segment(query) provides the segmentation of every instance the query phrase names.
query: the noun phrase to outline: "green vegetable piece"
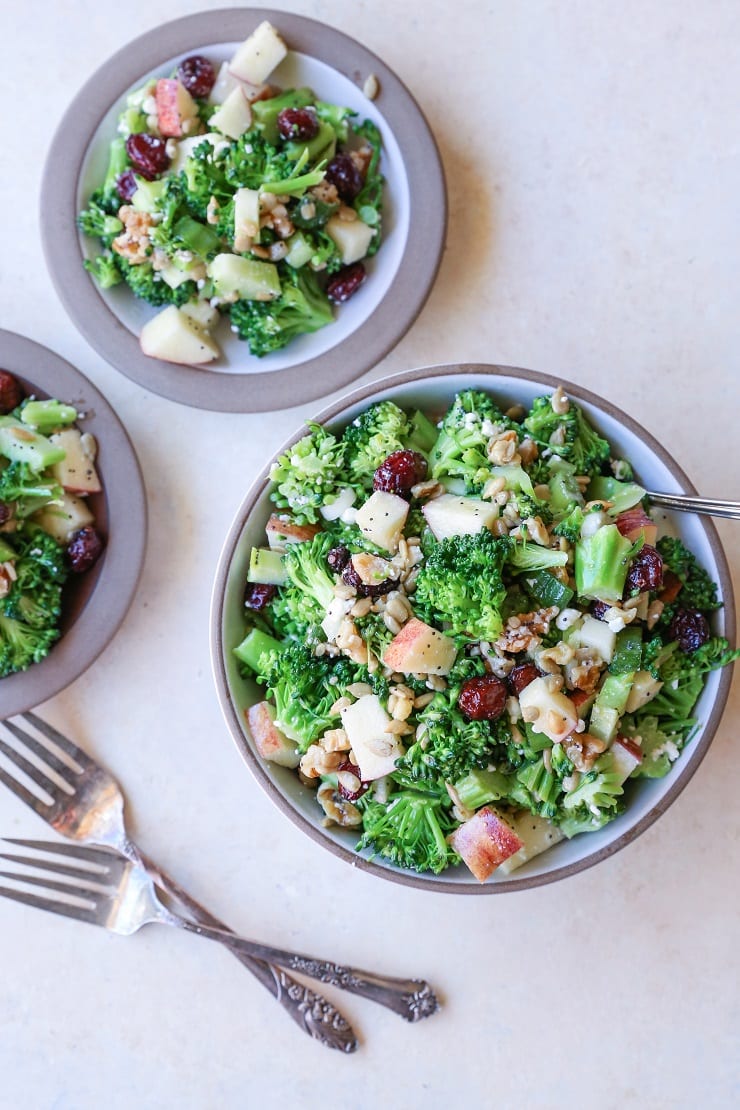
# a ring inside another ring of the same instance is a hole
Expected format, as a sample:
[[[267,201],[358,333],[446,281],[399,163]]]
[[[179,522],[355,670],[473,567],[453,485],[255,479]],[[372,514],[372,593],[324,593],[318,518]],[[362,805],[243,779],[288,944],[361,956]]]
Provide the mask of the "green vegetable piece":
[[[437,428],[421,410],[416,410],[412,413],[408,443],[409,449],[428,455],[437,440],[438,432]]]
[[[285,258],[286,262],[295,269],[299,269],[311,261],[314,251],[313,246],[301,232],[297,231],[292,235],[288,241],[288,252]]]
[[[574,591],[545,569],[531,574],[525,574],[521,577],[520,581],[527,593],[542,607],[556,606],[561,609],[566,608],[574,596]]]
[[[621,534],[615,524],[602,525],[593,535],[580,539],[575,545],[575,575],[577,592],[580,597],[608,602],[619,602],[623,595],[629,563],[633,552],[633,544]]]
[[[319,129],[316,135],[307,142],[290,141],[285,143],[283,148],[284,152],[289,159],[296,161],[306,154],[306,160],[313,163],[323,160],[330,161],[335,155],[337,138],[333,127],[327,122],[322,120],[319,125]]]
[[[222,247],[221,239],[210,227],[195,220],[188,216],[184,216],[176,221],[173,230],[174,237],[182,242],[185,249],[189,250],[205,261],[213,257]]]
[[[455,789],[460,800],[465,808],[475,810],[491,802],[506,797],[511,786],[511,781],[509,777],[498,771],[491,771],[483,769],[472,769],[465,777],[455,784]]]
[[[22,408],[20,414],[21,421],[43,434],[58,427],[71,425],[77,420],[78,416],[77,410],[72,406],[55,400],[28,401]]]
[[[233,650],[238,659],[248,667],[256,674],[260,673],[260,658],[266,653],[272,651],[279,652],[283,649],[281,643],[273,637],[259,629],[253,627],[242,642]]]
[[[629,626],[617,633],[615,651],[608,669],[611,674],[616,675],[628,674],[639,670],[641,666],[642,648],[642,631],[641,626]]]
[[[255,126],[269,144],[276,146],[281,142],[277,124],[277,118],[280,111],[287,107],[303,107],[315,105],[315,98],[311,89],[306,88],[286,90],[278,96],[256,101],[252,105],[252,113]]]
[[[27,463],[31,470],[38,472],[64,459],[65,451],[52,443],[42,435],[34,431],[26,424],[11,416],[0,416],[0,454],[13,461]]]
[[[11,562],[16,559],[16,551],[12,546],[1,538],[0,539],[0,563]]]
[[[622,482],[613,477],[597,476],[591,480],[587,490],[587,500],[592,501],[608,501],[613,502],[612,506],[606,510],[609,516],[614,517],[640,503],[645,496],[645,489],[633,482]]]
[[[167,184],[167,178],[150,181],[136,175],[137,187],[130,202],[135,210],[153,215],[158,212],[159,203],[163,199]]]
[[[208,273],[213,281],[217,296],[228,297],[236,293],[240,299],[247,300],[269,301],[280,296],[281,288],[278,270],[275,264],[242,257],[230,254],[219,254],[208,264]]]
[[[267,548],[252,548],[248,576],[248,581],[252,583],[281,585],[287,581],[287,574],[284,566],[281,552]]]
[[[588,730],[593,735],[608,743],[615,737],[621,716],[624,712],[634,680],[634,671],[617,675],[607,674],[591,711]]]

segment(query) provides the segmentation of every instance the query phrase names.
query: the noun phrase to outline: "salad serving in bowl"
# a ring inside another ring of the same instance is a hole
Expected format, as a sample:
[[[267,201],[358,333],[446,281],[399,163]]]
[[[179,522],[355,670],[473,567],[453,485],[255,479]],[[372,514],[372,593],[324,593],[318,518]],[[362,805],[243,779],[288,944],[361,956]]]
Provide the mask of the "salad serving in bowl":
[[[132,599],[143,561],[146,533],[146,507],[142,480],[135,454],[123,427],[103,396],[82,374],[52,352],[20,336],[0,330],[0,717],[8,717],[37,705],[66,687],[95,660],[119,627]]]
[[[685,785],[710,743],[729,685],[733,605],[726,565],[712,525],[649,510],[643,486],[677,491],[689,484],[668,454],[628,417],[584,391],[528,371],[466,366],[414,372],[358,392],[325,414],[277,458],[243,504],[224,549],[214,596],[212,634],[216,678],[227,721],[251,768],[279,805],[312,836],[359,865],[403,881],[442,890],[495,892],[550,881],[609,856],[650,824]]]
[[[136,380],[174,399],[206,408],[260,412],[302,402],[347,382],[382,357],[407,329],[423,305],[439,265],[446,221],[445,189],[439,157],[426,121],[402,84],[374,55],[333,29],[291,14],[251,9],[206,13],[176,21],[127,46],[93,77],[70,106],[48,157],[43,189],[42,213],[70,201],[79,223],[44,220],[44,241],[52,277],[75,322],[108,359]]]

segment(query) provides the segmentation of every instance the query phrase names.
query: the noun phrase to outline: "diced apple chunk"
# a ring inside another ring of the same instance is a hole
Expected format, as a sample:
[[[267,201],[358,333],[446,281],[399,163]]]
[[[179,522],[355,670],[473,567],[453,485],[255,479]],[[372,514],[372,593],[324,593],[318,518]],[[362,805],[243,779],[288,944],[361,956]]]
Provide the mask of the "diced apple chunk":
[[[498,515],[498,506],[486,501],[450,494],[444,494],[426,503],[422,508],[423,513],[430,528],[436,539],[441,540],[460,535],[474,535],[490,527]]]
[[[273,514],[269,519],[266,526],[266,533],[269,547],[279,550],[284,549],[287,543],[308,542],[316,536],[320,530],[319,526],[311,524],[300,524]]]
[[[569,642],[573,646],[581,646],[593,650],[606,663],[610,663],[613,657],[616,643],[616,634],[605,621],[599,620],[591,616],[586,616],[578,628],[574,630]]]
[[[142,350],[146,355],[179,364],[196,365],[210,362],[219,357],[221,350],[206,330],[201,328],[187,315],[174,305],[170,305],[143,326],[140,337],[140,343]]]
[[[643,758],[641,750],[635,742],[627,737],[617,736],[610,749],[613,762],[613,770],[619,777],[619,781],[623,784],[641,763]]]
[[[32,515],[32,519],[45,531],[61,544],[66,545],[77,531],[94,523],[94,517],[88,506],[84,500],[71,493],[65,493],[59,504],[50,505]]]
[[[452,833],[449,839],[451,845],[477,879],[482,883],[505,861],[523,848],[523,842],[502,818],[490,807],[484,807]]]
[[[221,106],[211,117],[208,125],[231,139],[236,140],[249,129],[252,123],[252,111],[241,87],[236,87],[226,98]]]
[[[457,652],[455,642],[448,636],[436,630],[417,618],[412,618],[403,627],[386,648],[383,658],[384,665],[405,674],[415,673],[445,675],[449,673],[454,663]]]
[[[657,694],[663,686],[663,682],[652,675],[647,671],[641,670],[635,674],[633,682],[625,708],[625,713],[632,713],[649,703]]]
[[[172,174],[176,175],[185,169],[186,161],[203,142],[208,142],[216,153],[221,149],[229,145],[227,140],[222,135],[215,132],[210,132],[200,135],[192,135],[178,142],[176,151],[171,163],[170,169]]]
[[[657,526],[640,505],[619,513],[615,522],[620,533],[634,543],[643,535],[646,545],[654,546],[657,539]]]
[[[275,708],[268,702],[264,701],[250,706],[246,713],[247,723],[256,747],[262,758],[288,768],[296,768],[300,761],[300,755],[296,743],[285,736],[275,724]]]
[[[393,772],[396,761],[405,751],[397,734],[388,732],[387,727],[392,721],[376,694],[365,694],[352,704],[341,710],[342,725],[346,732],[359,768],[360,778],[365,782],[381,778]]]
[[[348,487],[339,490],[333,501],[322,505],[319,510],[322,516],[325,520],[332,521],[339,519],[345,512],[353,507],[356,497],[356,491]]]
[[[230,72],[230,62],[223,62],[220,67],[214,84],[209,95],[208,100],[209,104],[214,105],[221,105],[227,97],[234,89],[239,87],[239,79]]]
[[[79,495],[98,493],[102,488],[94,461],[86,451],[82,434],[78,428],[67,428],[49,436],[50,441],[65,451],[65,458],[51,467],[55,480],[66,490]]]
[[[157,113],[157,121],[159,130],[163,136],[179,138],[185,135],[195,127],[198,114],[197,105],[188,91],[178,79],[161,78],[157,82],[155,94]]]
[[[252,85],[261,85],[287,54],[287,47],[275,28],[267,21],[263,21],[236,51],[229,65],[230,72],[238,78]]]
[[[509,874],[536,856],[542,853],[564,838],[560,829],[545,818],[526,812],[511,818],[507,817],[507,822],[522,842],[522,848],[502,863],[500,869],[502,873]]]
[[[408,516],[409,506],[407,501],[393,493],[382,491],[375,491],[356,512],[355,523],[365,536],[371,542],[393,553],[397,550],[400,538]]]
[[[181,312],[187,316],[201,329],[209,330],[218,322],[219,316],[218,310],[210,304],[207,300],[196,299],[188,302],[181,306]]]
[[[530,723],[533,731],[547,736],[555,743],[561,742],[577,727],[579,720],[577,711],[573,701],[558,689],[549,676],[542,676],[535,679],[522,690],[518,698],[523,719]]]
[[[335,243],[340,252],[343,265],[349,265],[362,259],[366,256],[375,231],[360,219],[344,220],[338,215],[334,215],[328,221],[325,228],[326,232]]]
[[[346,615],[353,606],[355,602],[354,598],[344,599],[346,598],[335,597],[330,603],[321,624],[322,629],[329,644],[334,642]]]
[[[234,248],[238,253],[248,250],[251,244],[259,240],[260,222],[260,211],[259,190],[242,187],[237,189],[234,198]]]

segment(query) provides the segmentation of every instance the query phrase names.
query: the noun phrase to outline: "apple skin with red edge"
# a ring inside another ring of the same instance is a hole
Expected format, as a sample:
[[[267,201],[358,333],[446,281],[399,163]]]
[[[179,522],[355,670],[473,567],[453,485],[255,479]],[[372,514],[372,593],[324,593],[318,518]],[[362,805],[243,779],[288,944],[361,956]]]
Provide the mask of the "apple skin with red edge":
[[[619,514],[616,519],[616,525],[621,535],[633,542],[643,536],[646,544],[654,547],[657,539],[657,526],[645,512],[642,506],[638,505]]]
[[[194,120],[197,116],[197,106],[187,89],[177,79],[163,78],[157,81],[155,93],[158,126],[162,136],[179,138],[186,134],[189,129],[184,125],[189,121]]]
[[[485,806],[450,835],[449,842],[477,879],[482,883],[506,860],[524,847],[523,842],[491,807]]]
[[[270,703],[264,701],[250,706],[246,712],[247,723],[256,747],[263,759],[295,770],[301,759],[296,744],[285,736],[275,725],[275,709]]]

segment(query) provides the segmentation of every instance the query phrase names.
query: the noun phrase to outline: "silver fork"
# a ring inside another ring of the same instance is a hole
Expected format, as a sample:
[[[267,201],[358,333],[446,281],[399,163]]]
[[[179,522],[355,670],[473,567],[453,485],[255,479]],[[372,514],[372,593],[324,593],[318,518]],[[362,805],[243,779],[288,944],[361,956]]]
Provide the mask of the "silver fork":
[[[42,876],[0,870],[0,878],[42,888],[45,895],[40,896],[21,890],[0,886],[0,896],[89,923],[99,925],[119,935],[131,935],[147,924],[156,923],[178,928],[228,945],[231,950],[290,968],[306,975],[378,1001],[378,983],[385,981],[371,973],[341,966],[306,955],[298,954],[236,936],[232,933],[187,919],[170,911],[158,897],[154,881],[143,866],[109,850],[32,840],[6,838],[5,842],[63,858],[66,862],[0,852],[0,859],[47,873]],[[394,988],[411,985],[406,981],[396,980]],[[55,897],[58,892],[71,901]],[[58,881],[56,874],[70,881]]]
[[[740,519],[740,502],[720,499],[712,499],[695,496],[661,493],[647,490],[646,492],[648,499],[653,503],[677,511],[693,512],[698,514],[735,519]]]
[[[0,766],[0,781],[60,834],[79,843],[114,849],[131,862],[142,866],[165,893],[180,903],[199,924],[218,930],[220,940],[261,981],[300,1026],[325,1045],[348,1053],[358,1046],[352,1028],[330,1003],[287,975],[283,969],[229,945],[232,935],[226,926],[202,906],[139,849],[128,834],[125,821],[123,793],[114,777],[68,738],[32,712],[22,716],[40,734],[38,738],[9,720],[2,722],[18,743],[19,751],[0,736],[0,751],[44,793],[42,799]],[[324,981],[365,996],[394,1010],[410,1022],[432,1015],[439,1007],[429,984],[422,980],[389,978],[362,973],[359,977],[350,970],[327,964]],[[42,763],[42,767],[26,758],[26,752]]]

